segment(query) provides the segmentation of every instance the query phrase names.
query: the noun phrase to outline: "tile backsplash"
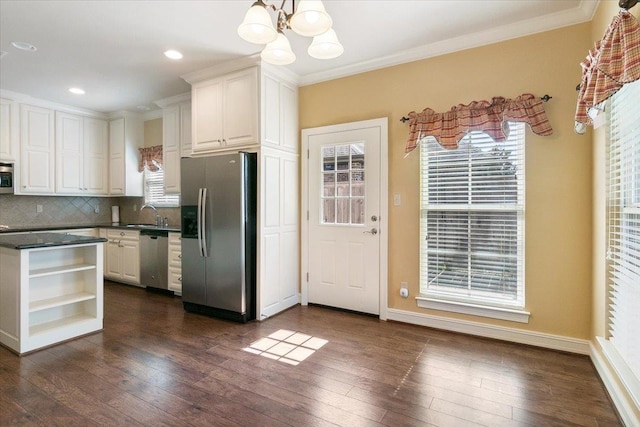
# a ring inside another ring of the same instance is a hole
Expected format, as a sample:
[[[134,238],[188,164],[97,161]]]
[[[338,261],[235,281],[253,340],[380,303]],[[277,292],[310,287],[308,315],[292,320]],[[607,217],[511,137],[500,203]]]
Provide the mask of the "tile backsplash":
[[[120,223],[153,223],[155,219],[154,213],[150,208],[140,212],[140,208],[144,203],[144,199],[137,197],[83,197],[0,195],[0,225],[6,225],[12,227],[27,227],[81,225],[91,226],[111,223],[111,206],[120,206]],[[171,226],[179,227],[180,221],[180,208],[158,208],[158,212],[163,218],[167,217]]]

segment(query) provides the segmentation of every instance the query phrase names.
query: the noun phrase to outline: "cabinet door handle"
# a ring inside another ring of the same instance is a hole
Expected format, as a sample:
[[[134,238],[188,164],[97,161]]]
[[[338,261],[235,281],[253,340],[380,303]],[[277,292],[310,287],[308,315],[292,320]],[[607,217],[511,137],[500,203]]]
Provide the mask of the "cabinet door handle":
[[[181,259],[182,257],[181,253],[179,256],[178,254],[178,258]]]
[[[178,281],[182,282],[180,281],[182,281],[182,277],[178,277]]]

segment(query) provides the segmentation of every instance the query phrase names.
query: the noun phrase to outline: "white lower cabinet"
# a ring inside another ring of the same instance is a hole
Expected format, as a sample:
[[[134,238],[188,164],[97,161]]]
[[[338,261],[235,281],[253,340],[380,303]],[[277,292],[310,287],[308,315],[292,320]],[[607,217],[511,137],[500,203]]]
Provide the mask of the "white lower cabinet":
[[[106,250],[104,276],[111,280],[130,284],[140,286],[140,278],[139,231],[135,230],[107,229],[105,234],[108,241],[105,245]]]
[[[2,302],[2,310],[0,314],[0,342],[20,354],[31,351],[82,335],[101,330],[103,326],[103,299],[102,242],[69,246],[59,246],[19,250],[0,247],[0,269],[2,276],[0,283],[0,294]]]
[[[176,232],[170,232],[168,235],[168,289],[173,292],[181,295],[182,291],[182,281],[181,260],[182,256],[181,249],[181,234]]]

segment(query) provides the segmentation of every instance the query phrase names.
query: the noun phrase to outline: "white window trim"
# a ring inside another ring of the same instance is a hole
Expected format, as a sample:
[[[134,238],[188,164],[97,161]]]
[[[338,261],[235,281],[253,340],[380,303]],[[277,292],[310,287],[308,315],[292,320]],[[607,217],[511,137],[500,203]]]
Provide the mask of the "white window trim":
[[[481,305],[458,301],[431,298],[426,296],[419,296],[414,299],[416,299],[418,307],[423,308],[478,316],[522,323],[528,323],[531,313],[524,310],[497,307],[493,306]]]

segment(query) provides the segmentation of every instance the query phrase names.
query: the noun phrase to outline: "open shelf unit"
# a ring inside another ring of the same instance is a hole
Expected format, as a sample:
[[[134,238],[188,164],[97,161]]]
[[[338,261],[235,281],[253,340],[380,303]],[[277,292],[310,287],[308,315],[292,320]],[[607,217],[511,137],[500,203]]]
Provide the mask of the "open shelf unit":
[[[4,274],[0,291],[0,296],[7,302],[3,304],[3,312],[0,316],[0,342],[20,354],[34,350],[89,333],[101,330],[103,326],[103,243],[92,243],[69,246],[48,246],[40,248],[19,250],[0,248],[0,267]]]

